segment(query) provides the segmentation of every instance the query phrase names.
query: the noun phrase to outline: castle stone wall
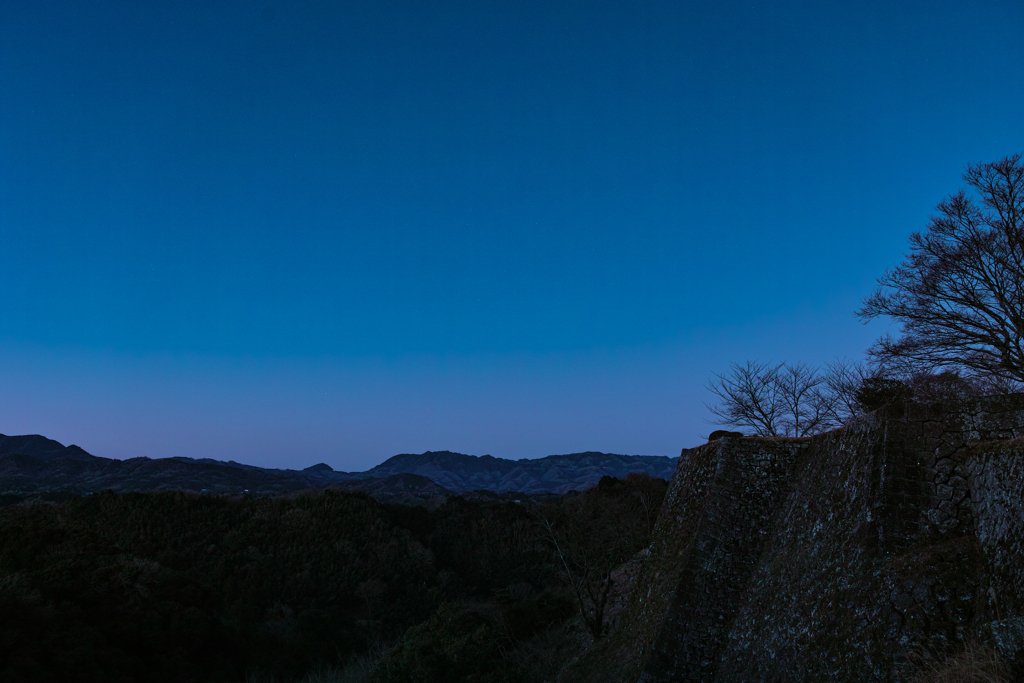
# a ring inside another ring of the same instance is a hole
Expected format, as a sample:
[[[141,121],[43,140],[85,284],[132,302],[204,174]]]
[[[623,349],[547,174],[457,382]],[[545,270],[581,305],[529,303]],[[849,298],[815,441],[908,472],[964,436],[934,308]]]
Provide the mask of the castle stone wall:
[[[762,681],[898,681],[910,672],[909,654],[942,657],[971,635],[996,641],[1013,657],[1018,639],[1024,648],[1024,499],[1024,396],[1009,396],[944,404],[891,406],[864,417],[845,428],[804,440],[728,438],[683,453],[660,517],[652,544],[620,627],[567,672],[563,680],[746,683]]]

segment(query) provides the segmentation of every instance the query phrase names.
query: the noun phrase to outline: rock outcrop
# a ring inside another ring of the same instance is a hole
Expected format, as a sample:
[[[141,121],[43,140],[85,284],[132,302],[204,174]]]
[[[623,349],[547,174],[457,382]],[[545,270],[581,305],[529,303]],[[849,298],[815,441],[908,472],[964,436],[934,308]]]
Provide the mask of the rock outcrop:
[[[564,673],[563,680],[744,683],[779,681],[899,681],[911,672],[910,657],[944,657],[968,638],[988,643],[1021,668],[1024,637],[1024,395],[946,404],[888,406],[842,429],[807,439],[724,438],[683,452],[623,617],[612,635]]]

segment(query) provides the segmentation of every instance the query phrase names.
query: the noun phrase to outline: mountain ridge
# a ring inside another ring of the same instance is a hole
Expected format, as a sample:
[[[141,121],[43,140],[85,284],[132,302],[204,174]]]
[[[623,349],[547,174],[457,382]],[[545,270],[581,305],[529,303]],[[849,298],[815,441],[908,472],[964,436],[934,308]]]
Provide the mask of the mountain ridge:
[[[570,490],[582,490],[595,484],[604,476],[624,477],[632,473],[644,473],[657,478],[670,479],[678,459],[667,456],[623,455],[590,451],[570,454],[551,455],[536,459],[509,460],[488,455],[474,456],[444,451],[429,451],[422,454],[404,454],[396,455],[362,474],[366,476],[385,476],[402,473],[412,473],[428,477],[440,485],[453,490],[491,490],[496,492],[519,491],[526,493],[564,493]]]
[[[625,477],[632,473],[645,473],[658,478],[670,479],[678,459],[666,456],[635,456],[588,452],[515,460],[442,451],[397,455],[364,472],[337,472],[323,462],[299,470],[266,468],[229,461],[181,456],[154,459],[139,457],[122,460],[94,456],[76,445],[66,446],[41,435],[8,436],[0,434],[0,495],[29,495],[58,490],[84,494],[110,489],[120,491],[187,490],[211,494],[231,494],[276,495],[329,486],[374,491],[373,497],[407,499],[485,491],[494,493],[557,494],[589,488],[604,476]],[[426,483],[396,475],[415,475],[430,481]]]

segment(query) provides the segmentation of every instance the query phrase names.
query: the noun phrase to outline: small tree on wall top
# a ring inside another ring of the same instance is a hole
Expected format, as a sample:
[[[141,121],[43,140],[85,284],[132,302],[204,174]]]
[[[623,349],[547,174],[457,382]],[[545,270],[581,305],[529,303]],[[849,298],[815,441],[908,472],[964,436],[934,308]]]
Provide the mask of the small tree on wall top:
[[[706,406],[716,417],[712,424],[729,425],[749,430],[760,436],[807,436],[835,427],[835,397],[826,390],[826,379],[817,369],[803,364],[771,363],[748,361],[745,365],[733,364],[729,373],[716,375],[716,379],[709,382],[707,388],[719,398],[720,403]]]

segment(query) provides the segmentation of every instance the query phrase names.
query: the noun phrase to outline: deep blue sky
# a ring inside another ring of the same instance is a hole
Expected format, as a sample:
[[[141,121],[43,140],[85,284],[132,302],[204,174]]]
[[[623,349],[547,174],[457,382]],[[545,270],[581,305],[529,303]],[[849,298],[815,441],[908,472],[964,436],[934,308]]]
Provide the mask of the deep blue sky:
[[[732,361],[856,359],[885,325],[862,326],[851,313],[943,197],[959,189],[966,165],[1024,151],[1024,6],[1019,0],[898,2],[434,2],[94,1],[0,0],[0,434],[40,433],[108,457],[187,455],[297,468],[323,461],[341,470],[362,470],[396,453],[443,449],[513,458],[587,450],[673,455],[708,432],[705,381]]]

